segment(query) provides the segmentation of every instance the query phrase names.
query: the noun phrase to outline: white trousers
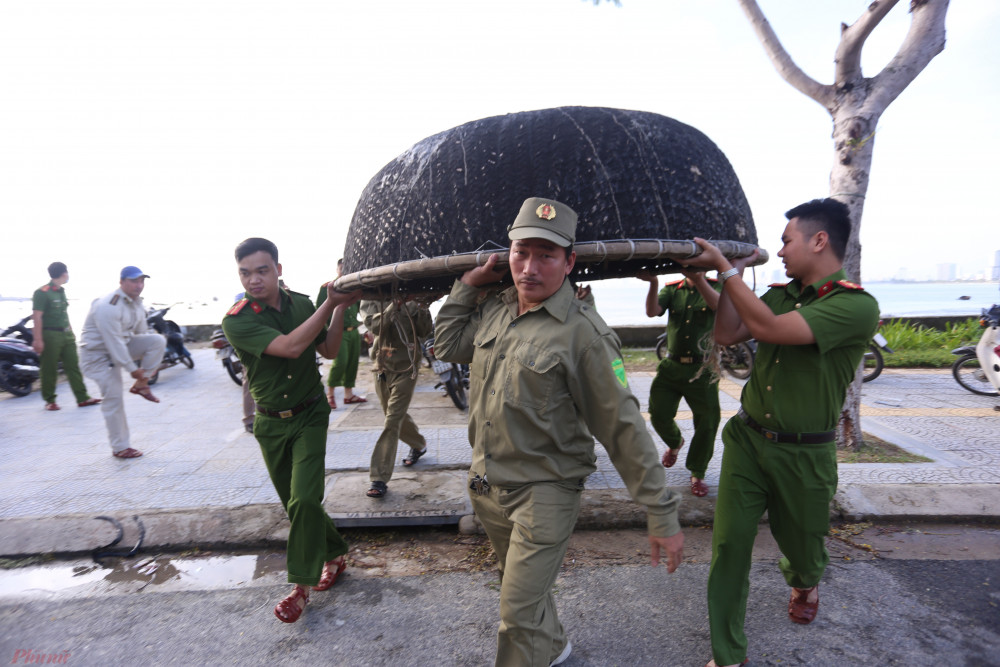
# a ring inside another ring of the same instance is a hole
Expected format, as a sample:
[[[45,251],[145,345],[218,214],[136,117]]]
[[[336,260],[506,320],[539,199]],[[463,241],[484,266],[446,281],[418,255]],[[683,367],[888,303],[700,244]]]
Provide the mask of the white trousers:
[[[130,448],[130,436],[123,403],[123,392],[122,367],[113,363],[106,353],[88,353],[85,348],[80,351],[81,369],[86,376],[97,383],[102,393],[101,409],[105,420],[113,453],[117,453]],[[136,335],[127,344],[130,355],[149,376],[160,367],[167,341],[162,335],[154,333]]]

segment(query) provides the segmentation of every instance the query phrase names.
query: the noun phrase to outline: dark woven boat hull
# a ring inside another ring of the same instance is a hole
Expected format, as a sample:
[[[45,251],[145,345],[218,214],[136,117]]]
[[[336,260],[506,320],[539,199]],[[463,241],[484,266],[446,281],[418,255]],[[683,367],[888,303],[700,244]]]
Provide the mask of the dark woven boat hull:
[[[700,131],[679,121],[654,113],[606,108],[564,107],[492,117],[474,121],[424,139],[385,166],[369,183],[360,197],[347,238],[344,270],[345,274],[403,261],[509,246],[506,231],[526,197],[551,197],[571,206],[579,215],[577,242],[625,239],[689,239],[694,236],[753,244],[757,242],[751,212],[736,175],[722,151]],[[575,277],[593,279],[632,275],[641,267],[663,271],[677,267],[669,260],[580,265]]]

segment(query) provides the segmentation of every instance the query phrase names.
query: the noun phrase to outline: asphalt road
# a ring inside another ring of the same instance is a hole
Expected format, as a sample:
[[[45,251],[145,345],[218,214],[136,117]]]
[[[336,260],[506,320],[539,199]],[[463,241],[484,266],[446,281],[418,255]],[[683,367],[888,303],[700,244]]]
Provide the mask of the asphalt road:
[[[424,665],[491,665],[499,610],[496,572],[379,576],[351,568],[330,592],[314,593],[303,619],[292,625],[279,624],[270,610],[287,591],[280,554],[265,556],[149,559],[107,569],[86,561],[60,562],[0,572],[0,664],[25,664],[26,656],[61,655],[67,665]],[[797,626],[786,619],[788,591],[772,557],[754,562],[747,620],[751,665],[1000,665],[1000,552],[971,558],[966,546],[942,557],[905,545],[889,557],[871,560],[834,558],[822,583],[819,618],[810,626]],[[699,557],[669,576],[663,568],[634,565],[568,568],[556,583],[560,616],[575,646],[567,667],[590,665],[652,665],[702,667],[710,656],[705,591],[708,565]],[[994,539],[997,530],[984,528]]]

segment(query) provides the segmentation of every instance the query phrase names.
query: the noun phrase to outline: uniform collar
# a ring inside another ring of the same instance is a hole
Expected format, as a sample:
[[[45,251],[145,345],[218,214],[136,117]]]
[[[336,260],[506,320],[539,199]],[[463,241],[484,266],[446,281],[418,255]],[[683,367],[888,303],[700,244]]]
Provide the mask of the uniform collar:
[[[133,299],[130,297],[119,287],[114,292],[124,298],[127,303],[137,303],[142,304],[143,300],[141,296],[136,299]]]
[[[575,299],[575,295],[568,280],[564,280],[559,289],[539,305],[527,312],[544,309],[561,323],[567,319],[570,306]],[[502,301],[509,306],[515,318],[517,317],[517,292],[516,287],[510,287],[501,294]]]
[[[789,283],[787,288],[790,294],[797,298],[810,292],[819,294],[823,296],[830,290],[820,290],[829,283],[842,280],[846,280],[846,273],[842,267],[841,269],[807,286],[803,287],[800,281],[796,279]]]
[[[61,285],[57,285],[53,282],[55,281],[50,281],[49,286],[53,291],[62,291],[63,287]]]
[[[275,309],[267,304],[254,298],[245,292],[244,297],[252,304],[256,304],[259,308],[264,309],[269,308],[278,312],[285,312],[285,304],[289,303],[291,298],[286,289],[279,288],[279,301],[280,309]]]

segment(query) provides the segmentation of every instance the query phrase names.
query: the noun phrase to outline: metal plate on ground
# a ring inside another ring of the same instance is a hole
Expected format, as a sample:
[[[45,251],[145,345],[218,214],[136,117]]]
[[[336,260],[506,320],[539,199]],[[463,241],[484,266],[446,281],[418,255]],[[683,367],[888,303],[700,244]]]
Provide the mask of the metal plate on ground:
[[[399,466],[388,484],[388,493],[381,499],[368,498],[365,494],[370,485],[368,473],[348,473],[331,475],[327,479],[325,508],[338,527],[352,527],[455,524],[464,516],[474,513],[467,495],[467,470],[429,471],[410,471]]]

